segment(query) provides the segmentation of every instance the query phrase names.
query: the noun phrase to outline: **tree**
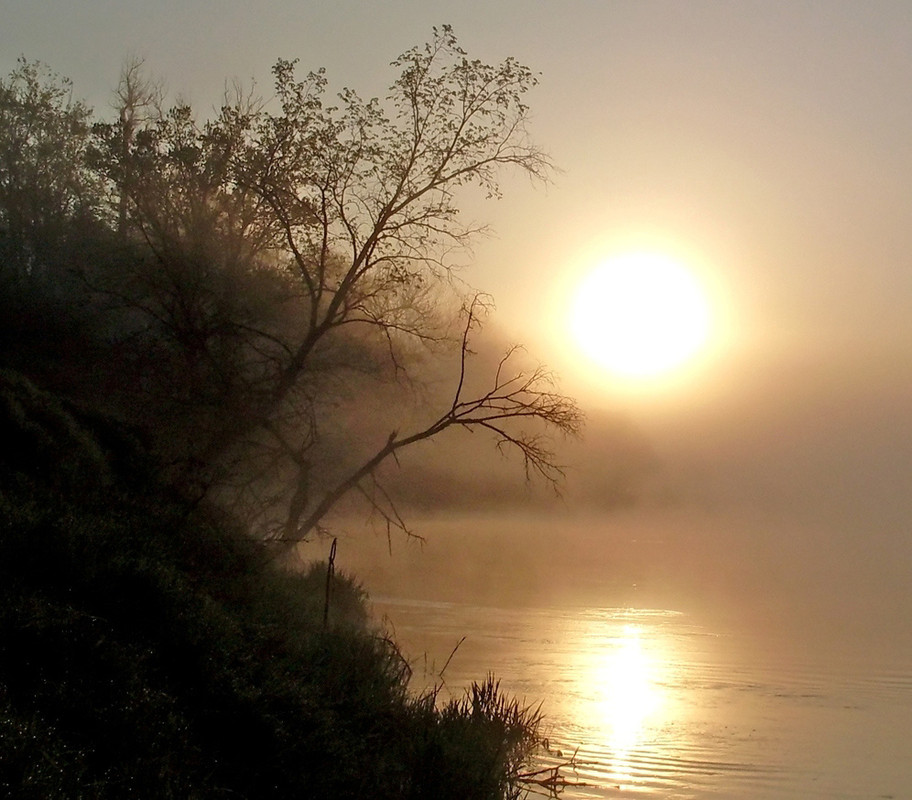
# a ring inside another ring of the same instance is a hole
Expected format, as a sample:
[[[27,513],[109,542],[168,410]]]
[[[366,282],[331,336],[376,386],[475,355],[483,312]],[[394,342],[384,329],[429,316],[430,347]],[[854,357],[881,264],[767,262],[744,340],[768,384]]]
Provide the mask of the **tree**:
[[[91,112],[82,102],[72,100],[71,84],[50,71],[45,65],[20,58],[17,67],[5,81],[0,80],[0,273],[7,292],[29,281],[59,282],[70,261],[68,250],[75,233],[99,214],[102,199],[101,187],[97,176],[87,167],[86,152],[89,145]]]
[[[118,231],[122,234],[126,231],[128,212],[130,176],[129,169],[131,163],[130,152],[134,145],[136,133],[141,124],[162,117],[163,90],[160,84],[154,81],[143,71],[144,61],[137,56],[132,56],[124,62],[115,94],[121,150],[121,163],[127,171],[119,177],[122,190],[118,199]]]
[[[501,168],[515,167],[536,179],[547,179],[550,161],[528,138],[526,94],[536,83],[536,75],[510,57],[494,66],[467,57],[449,26],[441,28],[429,44],[409,50],[391,64],[400,72],[385,100],[364,101],[352,90],[341,91],[336,107],[325,104],[327,82],[322,70],[297,79],[295,62],[280,61],[274,66],[275,103],[226,102],[216,119],[198,124],[189,107],[179,106],[138,129],[119,123],[98,129],[100,146],[132,232],[150,254],[142,285],[121,294],[144,313],[188,368],[187,400],[203,396],[218,401],[212,427],[193,444],[193,461],[221,471],[214,479],[214,491],[259,514],[259,522],[274,540],[295,544],[315,531],[342,499],[359,493],[386,524],[408,529],[378,480],[378,468],[404,449],[454,427],[488,431],[499,447],[519,451],[528,475],[554,482],[561,476],[540,425],[568,434],[578,431],[581,416],[573,403],[553,390],[547,371],[519,368],[514,349],[506,354],[479,393],[470,393],[471,341],[484,315],[484,297],[461,289],[453,277],[454,258],[480,229],[462,223],[456,201],[460,187],[472,185],[497,198]],[[456,353],[449,397],[430,421],[405,429],[406,420],[383,433],[352,462],[326,448],[325,426],[338,414],[339,392],[366,376],[403,387],[416,378],[414,354],[421,349],[439,352],[449,346]]]
[[[0,361],[3,366],[26,370],[46,387],[61,388],[92,372],[85,360],[102,341],[94,336],[91,301],[79,276],[87,270],[99,267],[110,254],[111,238],[107,227],[105,183],[87,160],[91,142],[91,110],[73,97],[70,82],[51,71],[46,65],[20,58],[17,67],[6,79],[0,78]]]

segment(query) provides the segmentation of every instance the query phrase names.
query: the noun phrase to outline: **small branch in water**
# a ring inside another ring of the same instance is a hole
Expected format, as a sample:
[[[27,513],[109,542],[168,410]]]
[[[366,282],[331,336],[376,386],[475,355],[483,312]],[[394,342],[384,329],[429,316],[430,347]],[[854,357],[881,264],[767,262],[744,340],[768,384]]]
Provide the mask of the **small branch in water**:
[[[578,747],[569,759],[549,767],[543,767],[516,775],[516,781],[527,788],[529,792],[552,798],[558,797],[561,792],[568,786],[579,787],[589,785],[584,782],[568,779],[562,774],[562,770],[571,769],[575,771],[580,764],[577,760]],[[546,750],[550,751],[548,740],[546,738],[543,743]],[[540,790],[545,790],[547,794],[542,794]],[[561,751],[557,751],[559,757]]]

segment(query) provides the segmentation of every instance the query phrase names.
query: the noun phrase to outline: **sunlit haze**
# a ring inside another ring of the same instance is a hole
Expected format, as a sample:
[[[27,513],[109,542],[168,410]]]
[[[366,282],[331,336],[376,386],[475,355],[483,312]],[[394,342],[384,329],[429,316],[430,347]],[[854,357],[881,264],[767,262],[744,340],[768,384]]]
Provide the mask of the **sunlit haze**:
[[[275,446],[304,475],[329,482],[309,461],[317,450],[330,473],[368,452],[384,452],[383,469],[358,475],[346,490],[399,503],[395,514],[336,516],[325,527],[338,541],[337,569],[358,575],[368,593],[392,604],[443,604],[443,616],[465,603],[471,625],[488,609],[565,609],[590,649],[584,657],[561,651],[562,633],[529,633],[530,661],[511,660],[512,628],[482,634],[479,661],[517,673],[519,691],[578,691],[589,715],[564,738],[590,736],[617,758],[610,789],[579,797],[912,797],[912,758],[887,724],[912,728],[912,137],[912,2],[901,0],[804,2],[612,0],[561,3],[273,0],[169,3],[11,0],[0,14],[0,75],[11,73],[20,54],[49,63],[102,118],[116,119],[112,96],[123,60],[134,55],[165,86],[168,103],[186,99],[201,119],[212,118],[233,81],[276,106],[270,68],[277,59],[300,59],[298,78],[325,66],[327,106],[347,87],[400,122],[409,115],[383,101],[400,70],[389,62],[449,23],[468,59],[495,64],[512,57],[539,76],[521,100],[531,110],[518,139],[554,166],[538,176],[504,163],[497,192],[465,180],[443,188],[459,213],[429,222],[394,258],[445,264],[446,288],[411,285],[387,302],[384,353],[440,290],[460,297],[431,320],[454,336],[443,346],[434,327],[398,364],[375,372],[368,345],[341,339],[314,357],[350,359],[342,378],[318,361],[288,404],[311,402],[331,421],[303,444]],[[556,489],[489,427],[450,429],[397,451],[381,449],[428,419],[444,418],[475,387],[499,380],[499,355],[508,351],[550,380],[546,398],[569,394],[581,409],[559,433],[537,418],[510,420],[555,460]],[[387,212],[370,187],[403,184],[358,162],[364,193],[342,190],[332,201],[368,220]],[[756,681],[749,658],[739,679],[700,671],[736,640],[776,664]],[[835,684],[831,673],[876,651],[896,677],[880,695],[861,679]],[[837,792],[870,722],[870,768],[863,785]],[[479,292],[493,299],[483,324],[454,323],[461,303]],[[472,231],[471,241],[446,239],[431,256],[421,246],[452,222]],[[328,558],[323,522],[300,548],[301,562]],[[749,697],[753,723],[734,738],[727,726]],[[613,610],[646,608],[671,615],[626,621]],[[283,509],[315,500],[305,477]],[[715,780],[742,780],[741,763],[757,771],[732,794]],[[648,761],[649,736],[665,736],[661,763]],[[526,685],[540,654],[555,670]],[[307,239],[314,252],[332,250],[330,234]],[[673,663],[682,646],[690,659],[681,679]],[[772,730],[769,703],[789,725]],[[386,160],[390,134],[369,158]],[[805,663],[825,651],[834,658],[813,668]],[[770,751],[785,765],[764,772]],[[459,637],[440,643],[445,659]],[[472,356],[461,375],[459,353]]]

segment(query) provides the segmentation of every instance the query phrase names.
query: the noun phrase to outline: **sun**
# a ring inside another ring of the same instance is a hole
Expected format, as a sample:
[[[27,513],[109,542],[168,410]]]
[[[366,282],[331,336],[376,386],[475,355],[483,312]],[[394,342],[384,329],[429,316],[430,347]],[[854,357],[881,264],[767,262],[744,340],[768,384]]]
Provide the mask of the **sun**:
[[[693,359],[707,343],[710,326],[710,310],[705,293],[693,273],[676,260],[658,253],[636,252],[616,256],[602,262],[581,281],[571,308],[570,329],[579,348],[592,362],[620,377],[644,379],[666,374],[679,368]]]

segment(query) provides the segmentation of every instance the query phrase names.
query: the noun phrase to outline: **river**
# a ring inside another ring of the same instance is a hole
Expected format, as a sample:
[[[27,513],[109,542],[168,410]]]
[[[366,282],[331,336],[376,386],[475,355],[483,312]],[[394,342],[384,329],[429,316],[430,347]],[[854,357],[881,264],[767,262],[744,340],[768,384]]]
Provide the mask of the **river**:
[[[862,798],[879,800],[912,798],[912,668],[900,651],[877,654],[861,645],[822,649],[780,640],[774,632],[713,625],[674,610],[626,608],[500,608],[388,598],[374,598],[375,613],[384,618],[413,664],[415,688],[441,683],[443,696],[459,696],[470,683],[493,671],[503,689],[533,705],[541,702],[551,753],[542,763],[574,760],[562,773],[574,783],[560,795],[567,800],[615,798]]]

